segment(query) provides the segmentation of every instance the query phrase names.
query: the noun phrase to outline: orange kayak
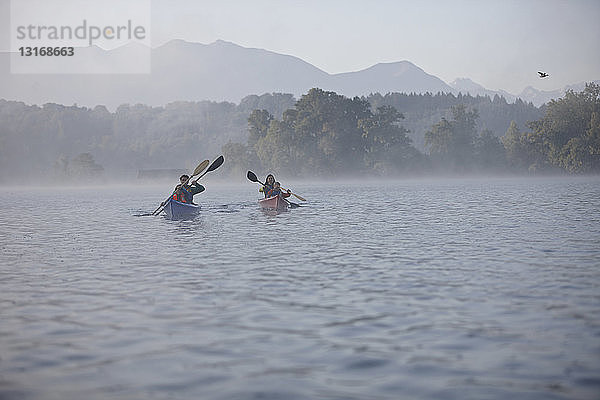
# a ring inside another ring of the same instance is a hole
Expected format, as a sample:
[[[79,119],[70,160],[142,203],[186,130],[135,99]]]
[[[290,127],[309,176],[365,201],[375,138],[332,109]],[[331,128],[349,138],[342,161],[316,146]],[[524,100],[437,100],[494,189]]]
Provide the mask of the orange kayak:
[[[271,210],[275,210],[280,211],[285,210],[289,207],[289,203],[280,196],[276,196],[267,198],[257,201],[262,209]]]

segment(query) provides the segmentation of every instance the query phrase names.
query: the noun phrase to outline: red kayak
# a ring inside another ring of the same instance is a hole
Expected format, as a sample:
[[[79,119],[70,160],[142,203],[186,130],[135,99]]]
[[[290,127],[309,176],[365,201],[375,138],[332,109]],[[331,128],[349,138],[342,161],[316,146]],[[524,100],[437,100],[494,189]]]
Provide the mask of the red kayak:
[[[259,200],[258,202],[261,208],[267,210],[274,210],[281,211],[285,210],[289,207],[289,203],[280,196],[271,197]]]

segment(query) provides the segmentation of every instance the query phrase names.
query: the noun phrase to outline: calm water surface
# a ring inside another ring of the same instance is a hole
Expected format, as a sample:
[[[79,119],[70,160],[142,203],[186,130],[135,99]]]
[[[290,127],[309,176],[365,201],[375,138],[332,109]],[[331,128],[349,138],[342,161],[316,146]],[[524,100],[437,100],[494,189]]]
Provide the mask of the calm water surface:
[[[0,189],[3,211],[0,215],[0,399],[539,399],[600,399],[600,179],[562,179],[524,179],[464,180],[291,186],[310,201],[303,207],[276,215],[265,214],[257,208],[257,186],[248,182],[221,188],[207,182],[207,191],[196,198],[205,208],[195,221],[168,221],[164,217],[138,216],[153,211],[170,190],[170,186],[61,189]]]

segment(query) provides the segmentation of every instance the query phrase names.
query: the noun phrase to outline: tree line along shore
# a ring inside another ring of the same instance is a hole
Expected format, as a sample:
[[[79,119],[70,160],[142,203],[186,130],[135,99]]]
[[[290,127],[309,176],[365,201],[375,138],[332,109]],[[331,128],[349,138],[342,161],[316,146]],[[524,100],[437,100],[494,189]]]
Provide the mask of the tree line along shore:
[[[42,106],[28,105],[22,102],[0,100],[0,183],[9,183],[13,180],[40,177],[56,181],[126,175],[135,176],[140,170],[163,169],[188,169],[201,160],[222,152],[226,160],[221,172],[227,176],[243,175],[246,170],[270,171],[292,177],[340,177],[355,174],[389,177],[446,174],[467,175],[477,173],[520,174],[597,174],[600,170],[600,85],[589,83],[582,92],[569,91],[562,97],[539,107],[520,101],[509,103],[502,97],[438,94],[375,93],[368,96],[351,98],[315,87],[296,100],[291,94],[277,93],[247,96],[238,104],[226,102],[176,102],[158,107],[143,105],[122,105],[112,112],[101,106],[90,108],[49,103]]]

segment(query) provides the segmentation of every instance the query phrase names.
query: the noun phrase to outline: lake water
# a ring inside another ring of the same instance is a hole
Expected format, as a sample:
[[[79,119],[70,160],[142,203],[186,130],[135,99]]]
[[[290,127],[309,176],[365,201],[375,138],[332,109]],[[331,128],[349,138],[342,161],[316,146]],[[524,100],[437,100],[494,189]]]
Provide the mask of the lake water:
[[[154,210],[171,191],[171,185],[125,188],[0,189],[3,211],[0,215],[0,399],[427,399],[600,399],[600,178],[551,178],[545,179],[452,180],[316,185],[286,183],[310,201],[302,207],[272,216],[258,210],[256,185],[249,182],[220,186],[206,182],[207,191],[195,198],[205,209],[194,221],[169,221],[163,217],[137,216]]]

